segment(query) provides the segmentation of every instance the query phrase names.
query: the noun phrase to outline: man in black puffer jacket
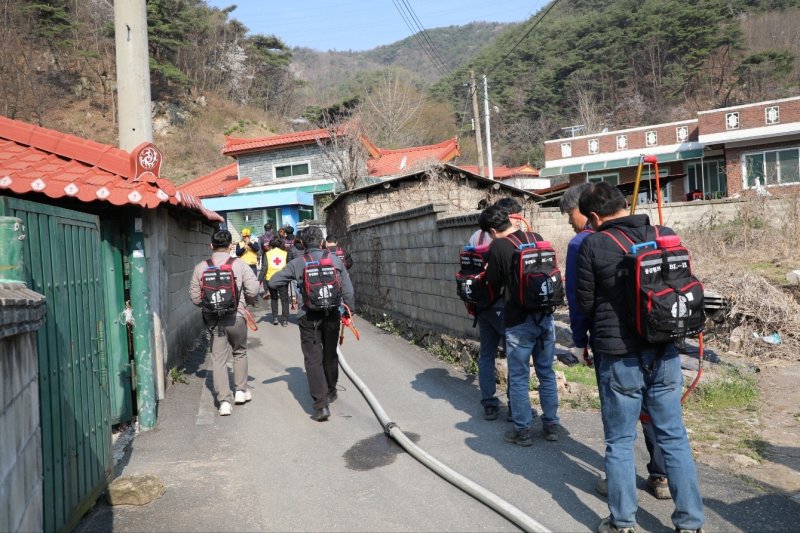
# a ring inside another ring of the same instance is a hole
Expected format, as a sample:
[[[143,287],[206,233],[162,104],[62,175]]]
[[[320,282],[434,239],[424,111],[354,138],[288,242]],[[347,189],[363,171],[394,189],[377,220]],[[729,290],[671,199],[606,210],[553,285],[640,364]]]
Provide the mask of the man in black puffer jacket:
[[[676,506],[672,519],[677,531],[699,531],[704,523],[703,505],[698,486],[695,467],[681,413],[682,377],[677,349],[673,343],[653,345],[641,338],[632,327],[632,315],[628,308],[626,286],[622,273],[623,252],[613,239],[638,243],[656,240],[656,231],[646,215],[628,215],[624,196],[618,189],[604,182],[593,185],[581,194],[579,208],[596,232],[583,239],[578,255],[576,292],[578,305],[591,321],[591,349],[599,358],[599,388],[606,447],[605,463],[608,482],[610,516],[599,523],[597,532],[633,531],[638,507],[633,449],[640,412],[645,410],[652,419],[658,444],[665,458],[669,488]],[[659,235],[675,235],[669,228],[659,227]]]

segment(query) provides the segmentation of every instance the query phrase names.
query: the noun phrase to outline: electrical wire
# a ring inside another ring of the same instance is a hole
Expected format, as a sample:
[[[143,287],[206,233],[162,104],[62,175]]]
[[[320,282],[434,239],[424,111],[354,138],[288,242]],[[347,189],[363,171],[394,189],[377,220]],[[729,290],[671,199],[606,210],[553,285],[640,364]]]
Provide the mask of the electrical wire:
[[[403,8],[401,4],[402,0],[391,0],[409,30],[423,51],[431,61],[433,65],[443,76],[448,74],[446,65],[441,64],[435,52],[421,34],[422,32],[415,30],[414,25],[411,20],[410,16]]]
[[[486,72],[485,76],[488,76],[496,70],[532,32],[538,25],[559,2],[561,0],[553,0],[552,2],[541,15],[512,47],[509,51]]]
[[[453,70],[444,57],[440,54],[438,49],[419,19],[410,3],[410,0],[400,0],[405,5],[407,10],[410,14],[415,24],[433,52],[447,71],[448,73],[452,73]]]

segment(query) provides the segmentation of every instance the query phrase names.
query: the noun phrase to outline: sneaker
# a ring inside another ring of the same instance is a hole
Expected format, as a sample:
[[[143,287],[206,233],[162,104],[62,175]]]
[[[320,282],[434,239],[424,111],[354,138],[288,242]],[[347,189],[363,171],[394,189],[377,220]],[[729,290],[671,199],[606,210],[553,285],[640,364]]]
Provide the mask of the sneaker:
[[[647,487],[656,499],[671,499],[671,494],[669,490],[667,479],[664,477],[650,476],[647,480]]]
[[[619,528],[614,525],[611,521],[611,517],[610,516],[601,520],[596,530],[597,533],[635,533],[635,527],[627,527]]]
[[[608,496],[608,480],[604,477],[600,477],[597,482],[595,488],[596,492],[600,495],[606,497]]]
[[[328,420],[330,416],[330,412],[327,406],[320,409],[317,409],[313,415],[312,414],[312,419],[316,421],[321,422]]]
[[[496,406],[484,406],[484,418],[487,420],[496,420],[499,415],[499,408]]]
[[[553,423],[549,424],[543,424],[543,435],[545,440],[553,442],[558,441],[559,437],[559,423]]]
[[[288,326],[288,322],[286,321],[282,321],[281,324],[282,327],[286,327]]]
[[[334,390],[328,394],[328,402],[329,404],[335,402],[338,398],[338,394],[336,390]]]
[[[234,400],[235,404],[243,404],[252,400],[252,395],[250,390],[245,391],[237,390],[235,393]]]
[[[519,431],[513,428],[505,432],[504,439],[506,442],[516,444],[520,446],[527,447],[532,445],[531,431],[529,428]]]
[[[279,322],[277,319],[273,319],[272,324],[276,326],[280,323]]]
[[[231,415],[232,411],[232,406],[229,401],[224,401],[220,403],[219,410],[219,415],[222,416],[227,416]]]

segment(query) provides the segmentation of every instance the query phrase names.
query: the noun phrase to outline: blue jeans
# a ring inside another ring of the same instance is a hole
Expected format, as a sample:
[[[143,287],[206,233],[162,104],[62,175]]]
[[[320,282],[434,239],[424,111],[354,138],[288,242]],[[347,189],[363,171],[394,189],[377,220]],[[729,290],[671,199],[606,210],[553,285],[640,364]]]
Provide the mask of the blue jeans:
[[[551,424],[560,422],[557,414],[558,402],[557,387],[553,364],[555,345],[555,332],[552,314],[530,313],[523,323],[506,329],[506,346],[508,369],[509,393],[514,425],[517,431],[529,429],[532,423],[531,407],[529,394],[530,358],[533,353],[535,371],[539,382],[539,395],[542,412],[542,424]]]
[[[643,351],[640,357],[601,357],[599,373],[602,416],[606,446],[605,462],[609,491],[608,501],[612,522],[618,528],[633,527],[638,506],[633,448],[637,433],[636,428],[640,413],[644,409],[651,417],[657,445],[663,453],[669,487],[675,503],[672,519],[675,528],[695,530],[703,526],[704,520],[703,504],[698,485],[695,467],[686,431],[683,424],[680,400],[682,392],[682,377],[679,359],[675,345],[668,345],[660,358],[654,350]]]
[[[483,310],[477,317],[477,321],[480,338],[480,348],[478,366],[478,378],[481,395],[481,404],[485,407],[499,407],[499,401],[496,397],[495,363],[498,346],[505,333],[504,318],[504,310],[502,305]]]

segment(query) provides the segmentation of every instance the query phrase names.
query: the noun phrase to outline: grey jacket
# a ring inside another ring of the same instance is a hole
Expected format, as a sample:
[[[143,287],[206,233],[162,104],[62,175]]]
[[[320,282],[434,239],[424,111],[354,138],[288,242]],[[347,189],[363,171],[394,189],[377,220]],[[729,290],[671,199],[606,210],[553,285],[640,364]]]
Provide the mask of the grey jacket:
[[[248,302],[255,301],[258,295],[259,289],[259,283],[255,275],[250,267],[240,259],[236,258],[233,262],[232,267],[237,286],[237,290],[240,296],[238,308],[238,315],[243,316]],[[201,304],[201,289],[202,275],[208,266],[205,260],[196,265],[189,286],[189,293],[191,301],[198,306]],[[211,257],[212,263],[217,266],[224,264],[231,256],[226,252],[214,252]]]
[[[293,280],[297,282],[301,294],[305,292],[303,284],[303,275],[305,267],[305,257],[302,255],[288,262],[287,266],[272,276],[269,281],[269,287],[273,289],[289,284]],[[354,290],[349,275],[341,260],[334,254],[328,254],[331,259],[340,276],[343,299],[345,304],[355,313]],[[307,252],[315,262],[323,256],[323,250],[316,248],[311,248]],[[297,313],[298,318],[308,313],[308,310],[303,302]]]

